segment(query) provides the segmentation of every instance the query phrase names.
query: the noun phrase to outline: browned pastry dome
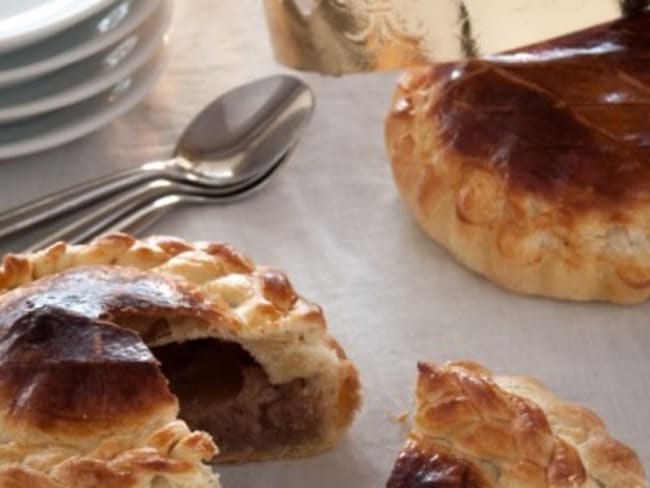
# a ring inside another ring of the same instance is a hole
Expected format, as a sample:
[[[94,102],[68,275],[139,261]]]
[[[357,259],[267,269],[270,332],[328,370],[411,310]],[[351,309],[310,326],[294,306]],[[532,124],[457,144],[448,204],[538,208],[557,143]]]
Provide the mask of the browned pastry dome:
[[[0,359],[0,487],[93,488],[97,487],[140,488],[159,486],[179,487],[202,486],[219,487],[217,477],[201,462],[210,460],[218,451],[208,435],[202,432],[190,432],[184,422],[177,421],[178,401],[170,391],[157,361],[138,334],[105,321],[87,317],[62,308],[33,306],[10,323],[1,318]]]
[[[103,435],[112,431],[124,431],[137,427],[143,420],[155,416],[159,411],[175,413],[177,402],[169,390],[156,360],[137,333],[116,326],[108,322],[90,319],[63,309],[45,307],[26,312],[3,332],[0,342],[0,403],[6,406],[3,432],[6,437],[28,441],[34,430],[41,434],[52,433],[52,440],[65,438],[73,444],[78,436]]]
[[[305,456],[333,447],[350,424],[360,401],[358,375],[338,344],[327,333],[321,309],[298,296],[282,273],[255,265],[227,245],[215,243],[193,244],[176,239],[158,237],[140,241],[121,233],[101,238],[88,245],[72,246],[61,243],[35,254],[6,256],[0,274],[0,388],[0,487],[13,486],[19,479],[42,480],[43,486],[116,487],[172,487],[217,486],[216,476],[200,462],[212,459],[217,450],[207,433],[191,433],[187,426],[211,433],[221,452],[216,461],[231,462]],[[133,453],[143,451],[144,460]]]
[[[589,409],[562,401],[535,379],[520,377],[495,376],[483,367],[471,362],[455,362],[440,366],[429,363],[419,363],[414,426],[408,440],[397,460],[386,488],[647,488],[644,471],[636,453],[610,436],[601,420]]]
[[[650,81],[650,10],[644,13],[524,49],[479,59],[412,70],[401,80],[385,130],[396,183],[408,205],[426,231],[469,268],[514,291],[577,300],[606,300],[623,304],[645,301],[650,293]]]

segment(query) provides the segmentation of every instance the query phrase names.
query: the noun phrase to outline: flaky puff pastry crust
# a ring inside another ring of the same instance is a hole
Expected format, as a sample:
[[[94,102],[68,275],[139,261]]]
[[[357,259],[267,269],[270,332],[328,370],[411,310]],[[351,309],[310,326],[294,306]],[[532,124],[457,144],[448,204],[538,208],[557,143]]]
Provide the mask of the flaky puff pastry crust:
[[[0,383],[0,440],[0,469],[16,477],[32,476],[55,485],[61,472],[91,480],[111,469],[126,476],[137,472],[136,466],[153,472],[151,484],[107,483],[87,486],[165,486],[166,465],[151,454],[168,429],[178,437],[158,451],[169,454],[169,460],[191,461],[191,446],[196,447],[194,461],[210,459],[215,452],[208,435],[189,432],[182,422],[175,421],[179,402],[159,383],[167,384],[156,366],[152,366],[149,348],[193,339],[212,338],[238,343],[261,365],[272,384],[283,384],[298,378],[311,378],[318,389],[323,425],[313,439],[271,451],[252,451],[236,457],[218,457],[220,463],[307,456],[333,447],[350,424],[360,404],[360,387],[357,371],[327,330],[322,310],[298,296],[283,273],[259,266],[224,243],[191,243],[171,237],[156,237],[140,240],[124,234],[106,235],[85,246],[58,243],[38,253],[6,256],[0,271],[0,327],[4,338],[18,337],[21,361],[36,365],[47,361],[47,356],[34,359],[31,349],[24,350],[33,338],[41,345],[52,329],[51,320],[67,323],[68,336],[55,335],[62,342],[80,344],[71,353],[59,343],[51,346],[58,370],[79,373],[79,356],[84,364],[118,364],[103,375],[99,389],[94,381],[79,401],[66,406],[64,394],[57,399],[46,398],[47,391],[69,391],[73,386],[55,380],[69,375],[52,374],[43,378],[30,372],[31,384],[11,366],[14,362],[0,359],[0,367],[8,367],[14,381]],[[180,481],[169,487],[213,486],[192,481],[176,464],[169,468]],[[88,330],[95,328],[100,332],[80,334],[69,324],[90,319]],[[132,390],[108,380],[127,376],[140,385]],[[52,413],[55,404],[75,413],[72,420]],[[137,356],[126,361],[114,352],[125,350],[124,341]],[[143,450],[144,461],[131,456],[127,444]],[[118,414],[123,403],[137,409],[133,415]],[[150,396],[132,397],[146,385],[152,384]],[[23,329],[13,335],[6,327],[23,322]],[[168,422],[150,424],[160,410]],[[12,400],[22,395],[28,402],[19,409]],[[26,388],[30,384],[40,386],[44,393]],[[95,350],[96,344],[107,344],[105,349]],[[75,462],[81,456],[89,462],[82,464]],[[13,343],[5,349],[18,351]]]
[[[635,452],[611,437],[601,419],[587,408],[562,401],[538,381],[526,377],[496,376],[480,365],[470,362],[453,362],[440,366],[430,363],[420,363],[416,392],[415,419],[413,429],[387,484],[387,488],[566,488],[643,488],[647,486],[643,468]]]
[[[411,70],[400,81],[386,125],[386,141],[395,179],[406,204],[427,233],[469,268],[512,291],[572,300],[598,300],[624,304],[644,302],[650,294],[650,178],[650,10],[639,15],[508,54]]]

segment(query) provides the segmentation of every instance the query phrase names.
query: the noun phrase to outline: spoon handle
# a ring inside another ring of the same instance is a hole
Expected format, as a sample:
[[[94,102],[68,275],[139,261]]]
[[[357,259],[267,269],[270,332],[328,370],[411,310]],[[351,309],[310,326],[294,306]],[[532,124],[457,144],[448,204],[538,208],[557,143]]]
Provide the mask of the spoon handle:
[[[144,166],[115,173],[92,180],[86,183],[65,189],[0,213],[0,239],[28,229],[52,219],[57,218],[128,188],[134,185],[157,177],[163,174],[167,166],[166,162],[155,162]]]
[[[176,207],[183,204],[227,204],[246,198],[263,187],[288,161],[293,153],[295,146],[288,148],[288,150],[270,170],[256,178],[225,188],[202,191],[177,183],[173,194],[165,195],[147,203],[132,213],[125,212],[121,217],[115,219],[109,228],[102,229],[104,233],[122,232],[137,236],[154,224],[162,217]],[[88,239],[98,236],[101,232],[91,235],[87,235]]]
[[[184,201],[183,196],[176,194],[172,194],[157,199],[148,203],[144,206],[131,214],[124,217],[114,222],[110,228],[106,229],[106,233],[123,232],[132,235],[137,236],[152,225],[176,206]]]
[[[152,200],[167,194],[173,190],[175,183],[169,180],[157,179],[127,192],[124,192],[89,212],[70,224],[48,235],[24,251],[29,252],[40,250],[60,241],[65,241],[72,244],[82,243],[104,232],[106,228],[119,219],[129,214]]]

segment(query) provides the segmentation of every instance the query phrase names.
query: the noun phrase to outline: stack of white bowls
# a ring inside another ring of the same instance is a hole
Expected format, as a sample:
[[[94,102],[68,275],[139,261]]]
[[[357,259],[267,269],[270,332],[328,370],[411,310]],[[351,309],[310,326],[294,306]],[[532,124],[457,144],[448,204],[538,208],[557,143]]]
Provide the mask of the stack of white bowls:
[[[146,95],[160,74],[171,16],[171,0],[0,0],[0,158],[9,158],[43,150],[77,138],[97,129],[131,108]]]

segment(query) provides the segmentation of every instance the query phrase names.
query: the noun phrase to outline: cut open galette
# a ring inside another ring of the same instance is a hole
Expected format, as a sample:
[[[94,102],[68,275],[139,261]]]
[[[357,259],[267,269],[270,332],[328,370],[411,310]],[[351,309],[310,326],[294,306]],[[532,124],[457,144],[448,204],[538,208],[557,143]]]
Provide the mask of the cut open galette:
[[[218,449],[217,462],[236,462],[297,457],[314,454],[334,446],[350,424],[360,404],[358,372],[328,332],[321,309],[298,296],[283,273],[259,267],[227,245],[216,243],[190,243],[174,238],[157,237],[141,240],[122,234],[105,236],[87,245],[74,246],[61,243],[34,254],[8,255],[0,272],[0,480],[24,477],[44,482],[28,486],[205,487],[213,475],[201,462],[212,460]],[[113,476],[117,482],[102,484],[97,480]],[[134,480],[119,485],[120,476]]]

